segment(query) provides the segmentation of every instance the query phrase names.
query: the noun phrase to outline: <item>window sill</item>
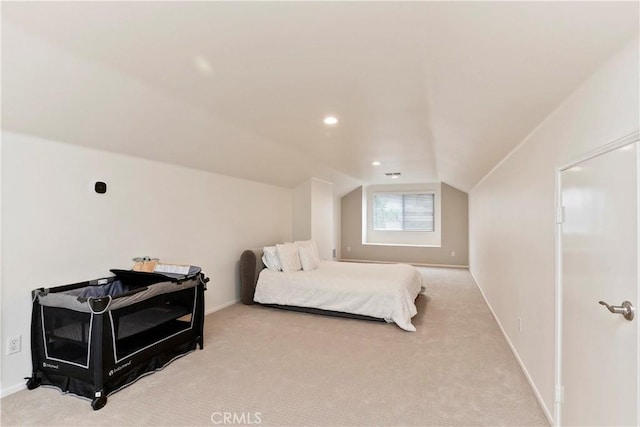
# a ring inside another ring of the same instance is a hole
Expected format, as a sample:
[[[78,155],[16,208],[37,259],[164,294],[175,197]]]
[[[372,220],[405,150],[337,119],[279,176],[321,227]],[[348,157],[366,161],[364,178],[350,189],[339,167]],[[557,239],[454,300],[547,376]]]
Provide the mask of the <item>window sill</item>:
[[[401,247],[407,247],[428,248],[441,248],[441,245],[428,245],[408,244],[386,243],[379,243],[363,242],[362,245],[365,246],[380,246]]]

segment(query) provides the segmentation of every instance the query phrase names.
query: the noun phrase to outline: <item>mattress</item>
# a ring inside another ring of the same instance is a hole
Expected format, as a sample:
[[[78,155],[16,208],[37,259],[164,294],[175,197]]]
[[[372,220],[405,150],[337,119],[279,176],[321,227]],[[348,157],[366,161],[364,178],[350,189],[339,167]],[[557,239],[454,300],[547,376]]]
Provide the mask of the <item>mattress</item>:
[[[416,331],[411,319],[417,312],[415,300],[421,290],[423,283],[422,276],[415,267],[404,264],[373,264],[338,262],[322,262],[319,268],[312,271],[280,272],[265,269],[260,272],[253,301],[260,303],[321,309],[381,318],[389,322],[394,322],[401,328],[407,331]]]

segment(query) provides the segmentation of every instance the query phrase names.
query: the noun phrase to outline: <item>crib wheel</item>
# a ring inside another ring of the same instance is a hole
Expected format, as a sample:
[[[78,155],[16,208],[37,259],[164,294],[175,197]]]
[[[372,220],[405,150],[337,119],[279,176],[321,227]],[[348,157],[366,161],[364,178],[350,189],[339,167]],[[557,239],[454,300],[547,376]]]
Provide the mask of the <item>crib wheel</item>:
[[[107,402],[107,398],[104,396],[98,398],[94,398],[91,403],[92,408],[97,411],[101,409],[105,406]]]
[[[32,390],[40,386],[42,381],[41,379],[36,377],[31,377],[33,378],[29,378],[26,384],[27,389]]]

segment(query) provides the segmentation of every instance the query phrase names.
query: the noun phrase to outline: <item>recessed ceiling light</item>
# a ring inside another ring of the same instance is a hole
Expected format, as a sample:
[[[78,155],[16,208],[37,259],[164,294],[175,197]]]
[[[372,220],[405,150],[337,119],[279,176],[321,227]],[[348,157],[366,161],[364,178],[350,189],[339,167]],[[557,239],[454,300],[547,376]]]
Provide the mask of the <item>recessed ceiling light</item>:
[[[380,166],[381,164],[381,162],[377,161],[375,161],[371,163],[373,167],[374,166]]]
[[[338,123],[338,119],[336,117],[332,116],[326,116],[323,121],[327,125],[334,125]]]

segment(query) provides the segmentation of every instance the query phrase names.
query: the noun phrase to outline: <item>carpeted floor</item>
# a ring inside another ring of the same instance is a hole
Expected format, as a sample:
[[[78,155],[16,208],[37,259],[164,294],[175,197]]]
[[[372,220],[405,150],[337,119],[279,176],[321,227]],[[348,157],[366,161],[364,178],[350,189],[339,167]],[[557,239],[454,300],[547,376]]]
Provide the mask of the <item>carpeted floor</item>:
[[[392,324],[328,317],[254,306],[235,305],[207,316],[205,327],[205,348],[177,360],[162,370],[109,397],[107,407],[94,412],[87,401],[46,388],[19,392],[1,399],[1,425],[112,425],[240,425],[315,426],[430,425],[447,426],[548,425],[530,387],[467,270],[438,268],[420,268],[427,282],[427,292],[418,299],[418,315],[413,319],[418,332],[406,332]]]

